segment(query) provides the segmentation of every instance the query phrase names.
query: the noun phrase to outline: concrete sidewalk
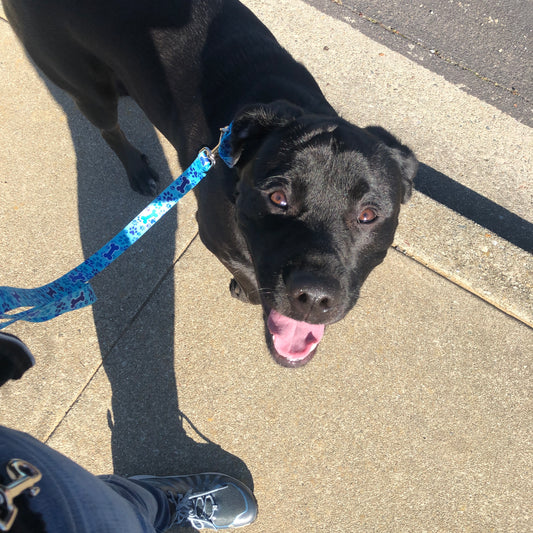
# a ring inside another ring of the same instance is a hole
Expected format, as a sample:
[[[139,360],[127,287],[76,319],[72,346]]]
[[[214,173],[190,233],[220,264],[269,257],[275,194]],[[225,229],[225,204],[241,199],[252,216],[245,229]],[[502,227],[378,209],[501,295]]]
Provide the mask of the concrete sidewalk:
[[[192,194],[93,282],[98,303],[43,324],[16,324],[7,330],[21,337],[35,353],[38,365],[21,379],[0,389],[0,423],[31,433],[94,473],[167,474],[215,469],[238,477],[253,487],[260,506],[259,519],[246,532],[526,532],[532,530],[531,357],[533,350],[532,259],[526,250],[419,193],[404,208],[395,246],[384,263],[368,278],[359,304],[344,321],[328,328],[316,359],[301,370],[288,370],[274,364],[264,346],[261,311],[229,297],[229,274],[198,240]],[[31,65],[6,22],[0,19],[0,285],[35,287],[55,279],[81,262],[121,229],[148,203],[131,191],[117,159],[65,95],[42,79]],[[290,51],[312,70],[333,105],[357,124],[379,123],[413,148],[427,169],[437,171],[531,223],[531,164],[533,137],[531,130],[437,76],[300,1],[247,1]],[[121,106],[121,121],[132,142],[147,154],[166,186],[179,171],[174,151],[127,99]]]

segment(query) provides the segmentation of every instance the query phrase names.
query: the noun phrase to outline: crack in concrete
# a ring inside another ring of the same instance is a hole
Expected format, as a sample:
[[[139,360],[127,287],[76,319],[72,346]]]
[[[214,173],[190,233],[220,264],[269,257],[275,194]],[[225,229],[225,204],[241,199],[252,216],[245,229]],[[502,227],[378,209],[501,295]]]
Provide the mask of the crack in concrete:
[[[125,325],[122,330],[111,345],[105,354],[102,354],[101,360],[89,378],[72,401],[68,408],[58,422],[52,429],[47,436],[43,438],[43,442],[47,444],[57,431],[89,387],[102,367],[104,362],[109,356],[124,337],[132,325],[144,309],[160,287],[167,277],[175,268],[178,263],[187,252],[200,235],[197,231],[187,245],[183,249],[179,255],[164,272],[130,319]]]

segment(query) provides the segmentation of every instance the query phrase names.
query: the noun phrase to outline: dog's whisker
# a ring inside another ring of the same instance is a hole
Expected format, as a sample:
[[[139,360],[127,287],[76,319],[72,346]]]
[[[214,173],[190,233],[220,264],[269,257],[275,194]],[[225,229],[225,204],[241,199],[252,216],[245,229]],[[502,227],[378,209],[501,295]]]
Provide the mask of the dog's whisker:
[[[256,290],[255,289],[254,293],[271,294],[272,294],[276,291],[274,289],[266,288],[260,288]]]

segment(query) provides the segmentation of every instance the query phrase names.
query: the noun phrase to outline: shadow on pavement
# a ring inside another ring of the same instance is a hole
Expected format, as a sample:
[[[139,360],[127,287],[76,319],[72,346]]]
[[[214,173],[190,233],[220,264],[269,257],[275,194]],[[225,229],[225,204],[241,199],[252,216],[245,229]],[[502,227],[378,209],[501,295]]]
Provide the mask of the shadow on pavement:
[[[450,209],[480,225],[516,246],[528,252],[533,252],[533,224],[522,218],[512,212],[427,165],[421,164],[415,180],[415,189]]]
[[[198,443],[187,435],[183,423],[184,416],[179,409],[174,363],[174,294],[170,292],[158,300],[157,314],[146,325],[134,320],[143,309],[150,296],[163,280],[173,288],[174,235],[178,229],[176,211],[172,212],[119,259],[93,280],[92,285],[98,298],[92,309],[104,366],[112,389],[112,413],[107,413],[111,430],[114,472],[123,475],[145,474],[164,475],[211,471],[219,471],[236,477],[253,489],[253,480],[248,468],[241,460],[200,435],[204,443]],[[51,83],[40,73],[53,97],[63,109],[67,118],[77,159],[79,224],[84,257],[88,257],[115,235],[152,200],[131,191],[124,170],[99,133],[80,113],[68,95]],[[153,167],[160,175],[160,191],[173,180],[154,130],[137,106],[128,98],[120,106],[121,125],[133,144],[149,155]]]

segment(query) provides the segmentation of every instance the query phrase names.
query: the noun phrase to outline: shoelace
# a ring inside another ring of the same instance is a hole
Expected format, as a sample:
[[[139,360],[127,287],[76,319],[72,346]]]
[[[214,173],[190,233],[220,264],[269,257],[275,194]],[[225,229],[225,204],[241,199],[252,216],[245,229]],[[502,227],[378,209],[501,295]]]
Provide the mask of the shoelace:
[[[171,522],[171,526],[180,525],[191,525],[197,529],[201,529],[208,525],[215,529],[217,529],[212,519],[215,512],[218,508],[212,495],[215,493],[225,489],[227,485],[222,486],[202,493],[193,493],[190,489],[187,493],[174,495],[170,490],[167,494],[170,500],[175,506],[175,511]],[[207,511],[209,506],[210,512]]]

